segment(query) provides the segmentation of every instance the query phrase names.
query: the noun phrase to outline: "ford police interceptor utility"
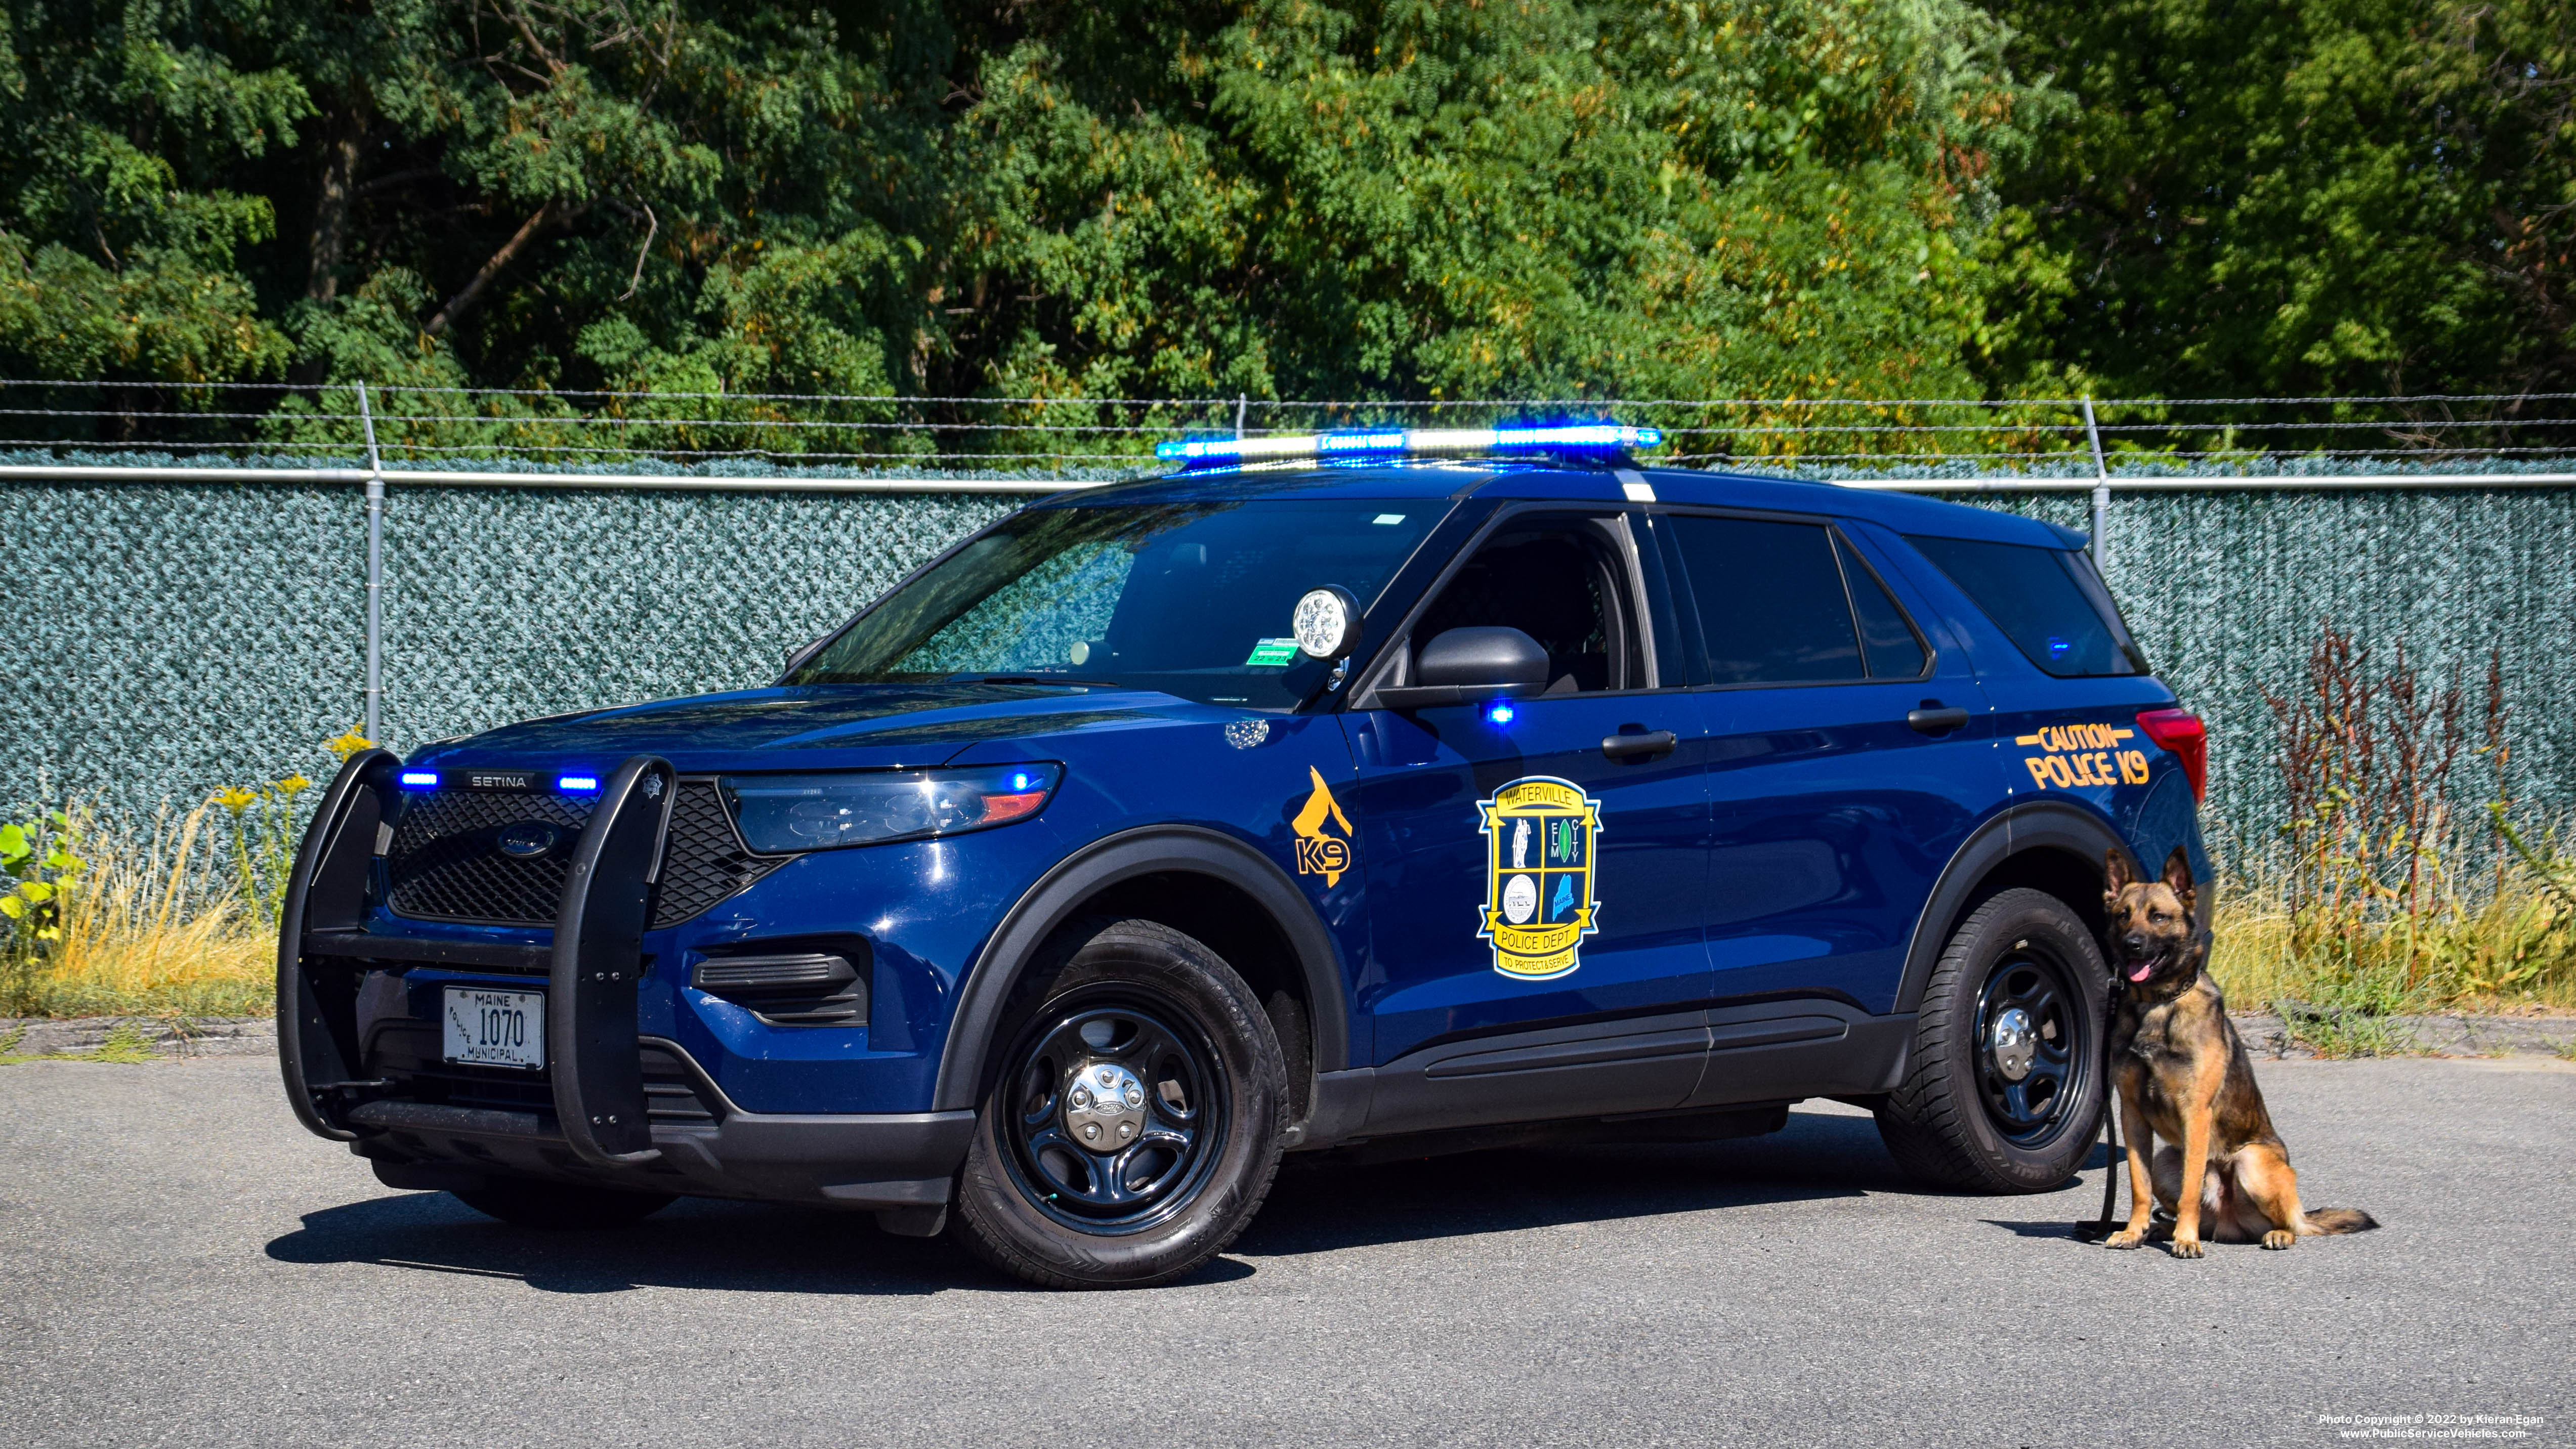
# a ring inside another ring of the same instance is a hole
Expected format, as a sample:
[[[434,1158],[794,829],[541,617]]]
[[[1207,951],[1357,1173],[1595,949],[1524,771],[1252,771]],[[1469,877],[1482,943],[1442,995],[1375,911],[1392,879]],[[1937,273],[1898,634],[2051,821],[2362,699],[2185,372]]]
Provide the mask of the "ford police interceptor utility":
[[[1928,1184],[1997,1193],[2062,1186],[2097,1130],[2104,965],[2096,941],[2106,851],[2156,866],[2179,846],[2201,877],[2202,728],[2149,672],[2075,534],[2019,516],[1834,486],[1638,467],[1653,430],[1593,425],[1165,443],[1174,474],[1040,501],[962,541],[793,659],[770,687],[536,720],[396,756],[362,752],[332,782],[297,859],[280,939],[280,1055],[293,1110],[397,1188],[445,1190],[493,1217],[559,1228],[627,1223],[687,1194],[865,1209],[896,1234],[948,1233],[999,1268],[1046,1286],[1147,1285],[1189,1273],[1245,1227],[1286,1151],[1414,1156],[1537,1141],[1692,1141],[1773,1131],[1809,1096],[1866,1104],[1897,1161]]]

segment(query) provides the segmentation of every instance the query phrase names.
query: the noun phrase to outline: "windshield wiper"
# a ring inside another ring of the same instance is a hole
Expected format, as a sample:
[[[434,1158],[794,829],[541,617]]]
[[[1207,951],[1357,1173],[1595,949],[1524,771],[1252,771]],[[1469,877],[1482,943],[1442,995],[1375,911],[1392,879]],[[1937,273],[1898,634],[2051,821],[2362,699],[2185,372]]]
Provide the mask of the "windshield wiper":
[[[949,676],[946,682],[955,683],[1065,685],[1077,685],[1101,687],[1120,687],[1117,681],[1111,680],[1069,676],[1003,673],[986,674],[972,673],[957,673]]]

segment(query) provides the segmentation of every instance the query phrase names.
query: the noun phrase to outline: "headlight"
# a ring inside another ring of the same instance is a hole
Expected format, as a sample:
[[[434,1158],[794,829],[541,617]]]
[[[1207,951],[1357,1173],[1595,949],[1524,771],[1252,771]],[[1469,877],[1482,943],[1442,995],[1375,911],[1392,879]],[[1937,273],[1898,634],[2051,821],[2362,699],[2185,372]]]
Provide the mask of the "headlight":
[[[1062,776],[1062,766],[1049,763],[994,766],[956,770],[865,772],[799,775],[722,776],[720,785],[747,845],[755,852],[774,855],[951,835],[1031,818],[1043,808]]]

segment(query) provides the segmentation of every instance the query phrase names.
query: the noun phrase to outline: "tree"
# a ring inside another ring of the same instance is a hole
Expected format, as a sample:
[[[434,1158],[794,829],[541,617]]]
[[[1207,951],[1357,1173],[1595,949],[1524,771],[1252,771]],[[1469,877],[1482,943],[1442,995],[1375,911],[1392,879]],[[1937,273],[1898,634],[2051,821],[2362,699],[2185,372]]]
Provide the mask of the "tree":
[[[2005,325],[1989,349],[1986,374],[2000,386],[2098,386],[2127,396],[2332,395],[2550,390],[2570,386],[2570,323],[2564,289],[2576,179],[2570,109],[2571,6],[2563,0],[2498,5],[2389,0],[2000,0],[1996,10],[2017,33],[2015,63],[2045,73],[2080,102],[2079,115],[2003,187],[2009,207],[1987,251]]]
[[[1970,264],[2004,163],[2023,151],[2050,98],[2004,69],[2004,32],[1961,0],[1504,0],[1482,5],[1164,0],[1031,7],[854,0],[794,11],[665,0],[111,0],[72,12],[7,0],[5,115],[33,143],[0,160],[0,364],[63,379],[373,381],[528,389],[535,397],[471,405],[532,439],[571,389],[1101,398],[1229,395],[1391,398],[1878,393],[1968,386],[1962,359],[1985,325]],[[778,409],[746,398],[721,416],[756,432]],[[315,404],[287,399],[280,430],[313,437]],[[414,416],[466,406],[449,394],[418,394]],[[705,409],[642,410],[663,425]]]

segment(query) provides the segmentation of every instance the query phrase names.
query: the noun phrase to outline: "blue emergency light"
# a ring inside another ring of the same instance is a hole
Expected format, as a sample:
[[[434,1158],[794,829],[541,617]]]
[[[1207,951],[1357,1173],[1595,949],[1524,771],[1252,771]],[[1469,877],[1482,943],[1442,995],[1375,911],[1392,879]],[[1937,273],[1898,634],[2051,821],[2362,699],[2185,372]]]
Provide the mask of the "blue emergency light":
[[[1613,460],[1633,450],[1658,447],[1664,442],[1661,429],[1605,423],[1449,429],[1371,429],[1245,438],[1202,438],[1158,443],[1157,456],[1189,468],[1304,459],[1342,460],[1447,455],[1539,455]]]
[[[408,788],[433,789],[438,786],[440,777],[436,771],[423,771],[407,770],[400,772],[399,779],[401,785]]]
[[[599,781],[595,776],[566,774],[559,777],[556,783],[559,790],[570,792],[587,792],[599,789]]]

